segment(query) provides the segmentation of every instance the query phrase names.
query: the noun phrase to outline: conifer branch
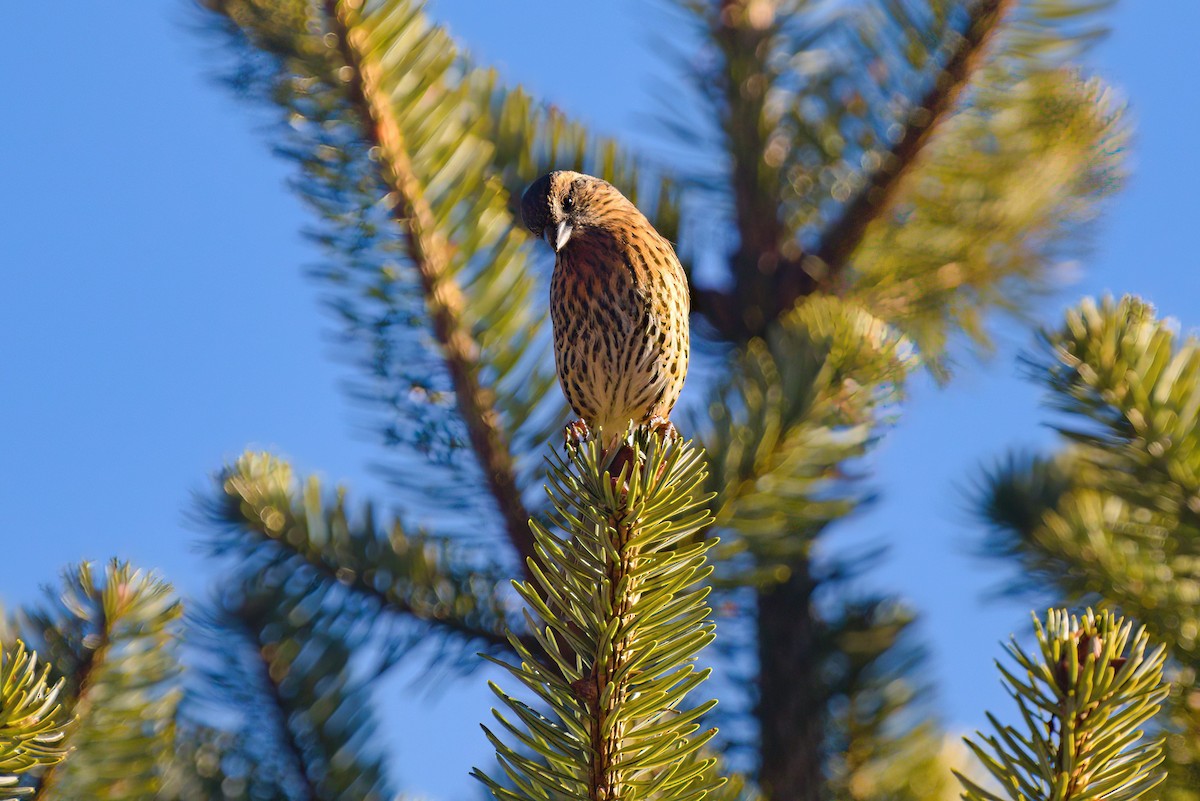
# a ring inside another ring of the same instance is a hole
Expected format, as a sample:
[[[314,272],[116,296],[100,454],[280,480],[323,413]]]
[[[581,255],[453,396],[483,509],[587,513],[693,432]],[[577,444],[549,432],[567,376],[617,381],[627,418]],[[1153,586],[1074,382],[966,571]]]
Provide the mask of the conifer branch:
[[[998,663],[1007,689],[1018,705],[1024,725],[1017,727],[1005,725],[989,714],[996,735],[977,734],[979,740],[964,740],[998,785],[1001,796],[958,773],[966,801],[1129,801],[1141,797],[1164,780],[1162,738],[1145,742],[1142,728],[1156,713],[1169,692],[1162,679],[1165,646],[1150,647],[1145,627],[1133,632],[1133,624],[1106,611],[1095,614],[1091,609],[1077,618],[1064,610],[1049,610],[1044,628],[1035,618],[1038,651],[1028,654],[1014,641],[1006,648],[1018,668],[1013,671]]]
[[[254,580],[229,587],[192,615],[196,676],[184,722],[184,741],[221,752],[244,789],[238,798],[286,798],[295,801],[380,801],[397,797],[390,785],[384,754],[377,748],[378,730],[372,685],[379,675],[374,657],[360,658],[365,651],[377,652],[381,639],[337,605],[314,599],[305,585],[312,583],[284,568],[266,570]]]
[[[681,710],[686,695],[709,674],[694,668],[695,657],[713,637],[705,589],[694,586],[711,572],[703,557],[711,543],[689,541],[707,521],[700,453],[689,444],[660,442],[657,434],[637,429],[625,445],[606,455],[593,440],[563,460],[553,456],[549,476],[555,532],[534,522],[538,558],[532,566],[539,588],[528,582],[517,586],[538,624],[533,634],[547,657],[538,657],[514,637],[520,665],[500,663],[549,707],[549,718],[492,685],[513,720],[495,711],[498,722],[526,748],[516,750],[485,726],[509,786],[477,769],[475,773],[501,801],[525,801],[562,795],[594,801],[624,801],[668,797],[681,801],[697,801],[719,785],[712,774],[712,761],[700,752],[716,730],[701,732],[699,720],[716,702]],[[624,463],[615,479],[609,472]]]
[[[479,347],[462,318],[464,300],[461,288],[447,276],[452,246],[437,232],[438,222],[425,196],[381,79],[380,67],[365,50],[365,32],[358,26],[360,2],[353,0],[325,0],[327,23],[350,73],[345,77],[346,88],[360,115],[365,139],[380,149],[383,179],[392,190],[391,205],[393,219],[405,233],[404,239],[408,254],[420,276],[434,336],[439,343],[471,444],[505,524],[506,532],[523,565],[533,553],[533,540],[526,521],[530,518],[520,494],[514,462],[495,404],[495,394],[479,380]]]
[[[705,442],[711,459],[716,527],[733,534],[722,558],[722,578],[736,585],[757,584],[756,624],[760,650],[756,708],[762,758],[759,779],[767,794],[782,799],[818,799],[821,795],[827,703],[832,694],[821,673],[831,627],[812,600],[819,584],[809,561],[813,541],[829,522],[851,512],[860,494],[839,466],[866,451],[914,363],[909,344],[885,323],[853,304],[826,297],[814,298],[787,314],[764,340],[753,340],[746,345],[727,386],[716,391],[708,408],[724,412],[709,424]],[[750,560],[735,558],[738,550],[749,551]]]
[[[708,487],[715,493],[714,513],[716,527],[738,531],[740,548],[749,548],[760,568],[767,571],[808,551],[809,535],[852,510],[856,503],[840,464],[862,455],[885,421],[890,407],[900,399],[906,374],[918,364],[910,343],[892,327],[853,303],[826,297],[816,298],[787,314],[765,340],[753,340],[743,349],[726,385],[715,388],[708,408],[722,410],[706,427],[705,442],[712,472]]]
[[[270,455],[249,453],[225,470],[220,480],[220,493],[208,510],[213,520],[236,535],[216,538],[210,545],[215,553],[237,552],[241,562],[257,572],[261,556],[272,562],[288,558],[317,572],[327,586],[340,586],[387,611],[413,618],[438,630],[497,649],[509,649],[506,602],[498,588],[504,578],[469,563],[449,542],[426,536],[409,534],[398,519],[384,530],[376,525],[371,507],[367,507],[361,520],[351,523],[342,490],[329,508],[322,499],[320,485],[312,478],[298,493],[289,464]],[[375,580],[381,572],[389,577],[384,585]],[[446,598],[446,588],[453,588],[453,598]],[[478,592],[480,584],[490,589]]]
[[[885,214],[896,201],[905,178],[919,161],[922,152],[941,126],[954,112],[958,102],[983,63],[989,46],[1007,16],[1016,4],[1016,0],[978,0],[959,45],[937,77],[933,86],[910,113],[904,132],[860,191],[843,209],[840,217],[824,233],[813,255],[824,263],[822,283],[827,288],[832,286],[861,242],[871,222]]]

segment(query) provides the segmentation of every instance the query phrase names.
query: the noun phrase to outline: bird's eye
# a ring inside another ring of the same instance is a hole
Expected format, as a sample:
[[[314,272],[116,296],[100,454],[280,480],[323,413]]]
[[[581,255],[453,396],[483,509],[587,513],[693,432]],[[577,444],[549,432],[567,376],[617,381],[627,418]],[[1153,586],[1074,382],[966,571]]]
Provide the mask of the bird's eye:
[[[568,195],[563,200],[561,205],[564,212],[569,212],[572,210],[574,203],[572,196]]]

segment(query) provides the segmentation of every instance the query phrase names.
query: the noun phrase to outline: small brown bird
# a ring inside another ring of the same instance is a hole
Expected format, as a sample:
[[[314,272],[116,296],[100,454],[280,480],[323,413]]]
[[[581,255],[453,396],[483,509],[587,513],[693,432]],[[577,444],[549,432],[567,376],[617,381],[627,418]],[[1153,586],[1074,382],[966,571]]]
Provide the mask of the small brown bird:
[[[671,245],[623,194],[606,181],[572,171],[555,171],[531,184],[522,199],[522,217],[527,228],[550,244],[557,255],[549,294],[557,374],[567,400],[581,420],[567,427],[567,439],[586,440],[594,430],[601,429],[607,448],[621,438],[630,422],[650,425],[665,434],[675,435],[668,417],[679,396],[687,374],[689,354],[689,292],[686,276]]]

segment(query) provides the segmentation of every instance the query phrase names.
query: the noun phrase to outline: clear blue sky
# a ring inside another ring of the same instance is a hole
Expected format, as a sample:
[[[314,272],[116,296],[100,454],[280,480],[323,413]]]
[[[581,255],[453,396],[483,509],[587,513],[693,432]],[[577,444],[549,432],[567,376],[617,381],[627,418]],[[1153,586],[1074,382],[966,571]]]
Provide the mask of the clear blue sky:
[[[330,324],[301,270],[319,256],[298,234],[309,218],[285,185],[289,167],[271,157],[257,117],[213,83],[210,44],[190,30],[196,18],[182,3],[76,4],[52,19],[41,5],[12,7],[0,64],[8,78],[5,124],[0,127],[0,277],[0,515],[5,568],[0,603],[28,602],[67,562],[118,555],[159,570],[185,593],[202,592],[212,574],[192,546],[198,532],[185,520],[193,491],[207,490],[209,475],[248,446],[273,448],[312,470],[387,502],[385,487],[366,467],[381,454],[338,385],[353,373],[331,357]],[[983,592],[1001,579],[996,566],[969,556],[980,534],[965,511],[961,488],[979,464],[1013,446],[1047,443],[1035,390],[1017,377],[1013,355],[1030,340],[1023,328],[1002,325],[1000,352],[987,364],[966,364],[948,390],[918,383],[903,420],[879,452],[877,482],[884,499],[846,535],[883,538],[894,545],[890,559],[865,585],[899,590],[922,610],[943,712],[956,729],[978,726],[984,707],[1003,708],[1004,700],[990,665],[1002,637],[1025,626],[1025,604],[983,605]],[[1045,306],[1046,320],[1080,294],[1140,292],[1190,328],[1200,324],[1200,256],[1194,244],[1200,159],[1191,137],[1200,127],[1198,95],[1200,3],[1127,3],[1111,15],[1115,34],[1094,53],[1092,67],[1127,95],[1137,127],[1131,183],[1104,216],[1081,282]],[[441,0],[435,9],[481,59],[602,129],[645,143],[657,85],[672,73],[652,52],[643,3],[538,2],[521,5]],[[479,673],[438,696],[414,698],[402,676],[384,690],[400,783],[408,791],[450,799],[473,785],[465,772],[489,753],[477,727],[491,704]],[[405,730],[419,719],[422,736]]]

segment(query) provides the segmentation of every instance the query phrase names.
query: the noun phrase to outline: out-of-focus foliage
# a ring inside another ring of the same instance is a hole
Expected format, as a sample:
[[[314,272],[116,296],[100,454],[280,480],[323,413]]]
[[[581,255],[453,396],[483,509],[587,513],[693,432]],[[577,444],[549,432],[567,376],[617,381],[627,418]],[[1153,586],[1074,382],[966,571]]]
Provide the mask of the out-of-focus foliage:
[[[991,52],[965,90],[969,102],[949,115],[896,192],[894,204],[866,232],[852,263],[852,294],[911,335],[929,359],[942,352],[956,330],[986,344],[983,310],[996,307],[1018,310],[1028,294],[1054,285],[1056,264],[1081,250],[1082,224],[1095,217],[1099,201],[1120,184],[1127,133],[1110,91],[1094,79],[1083,79],[1066,62],[1102,33],[1095,13],[1111,3],[1101,0],[1063,0],[1037,3],[983,2],[975,5],[984,13],[1007,14],[1006,22],[992,31]],[[928,110],[917,108],[905,110],[911,126]],[[945,66],[952,77],[956,64]]]
[[[1030,292],[1053,287],[1055,268],[1082,236],[1081,224],[1094,218],[1098,200],[1118,186],[1126,131],[1107,89],[1095,81],[1084,81],[1066,70],[1034,73],[1020,82],[1005,82],[982,93],[970,110],[949,120],[889,218],[870,228],[855,261],[852,294],[878,315],[902,327],[929,355],[943,351],[952,332],[961,331],[986,344],[983,310],[996,306],[1018,311]]]
[[[825,651],[830,659],[821,672],[827,683],[824,693],[831,712],[828,723],[828,782],[832,799],[887,801],[917,801],[931,798],[952,799],[956,789],[941,732],[924,714],[928,705],[923,702],[930,688],[918,679],[925,654],[912,644],[914,613],[887,600],[869,599],[851,603],[828,620]]]
[[[192,630],[205,654],[186,709],[188,741],[196,751],[188,755],[190,772],[220,777],[221,798],[246,799],[381,801],[392,799],[369,685],[379,668],[364,661],[365,632],[348,629],[343,618],[311,602],[311,579],[281,568],[261,572],[255,583],[228,590],[194,618]]]
[[[714,530],[721,534],[719,585],[727,589],[746,585],[768,588],[785,619],[768,628],[761,619],[773,613],[763,608],[739,609],[739,617],[759,616],[760,662],[773,678],[745,700],[761,707],[776,687],[803,681],[791,707],[779,711],[775,725],[800,740],[815,740],[831,787],[863,787],[868,772],[881,770],[883,755],[934,735],[930,724],[920,735],[912,729],[921,719],[909,690],[921,659],[897,646],[910,618],[885,599],[840,598],[823,603],[823,612],[802,637],[781,652],[778,664],[760,648],[786,636],[798,614],[816,616],[818,587],[834,597],[841,592],[837,576],[862,575],[871,559],[864,553],[828,560],[816,571],[807,566],[815,544],[830,523],[854,510],[866,494],[861,481],[846,465],[865,454],[896,411],[905,380],[918,361],[910,344],[892,328],[855,304],[831,298],[813,298],[786,316],[764,340],[753,340],[741,350],[724,384],[716,387],[709,404],[705,438],[713,472],[708,485],[716,495]],[[796,671],[812,670],[800,680]]]
[[[500,663],[541,701],[533,706],[491,685],[507,709],[495,718],[524,748],[513,748],[485,726],[503,772],[497,778],[475,771],[501,801],[528,801],[558,797],[698,801],[721,783],[710,774],[715,761],[701,750],[716,730],[701,731],[701,718],[716,702],[685,707],[686,695],[699,686],[711,671],[696,669],[697,655],[714,638],[706,597],[710,590],[697,585],[712,571],[704,559],[711,542],[690,542],[708,521],[702,455],[692,444],[668,443],[647,428],[634,430],[626,446],[607,454],[594,440],[574,449],[567,459],[553,458],[548,473],[552,512],[550,526],[535,524],[537,556],[533,572],[537,582],[517,586],[530,609],[530,627],[543,655],[539,658],[514,636],[511,641],[521,663]]]
[[[1053,283],[1055,263],[1079,250],[1081,223],[1093,218],[1098,201],[1120,182],[1125,134],[1119,112],[1100,83],[1081,78],[1070,65],[1102,32],[1098,17],[1108,0],[1013,1],[893,0],[845,3],[837,12],[822,3],[679,0],[703,44],[704,58],[687,60],[709,114],[703,119],[671,105],[676,132],[697,144],[692,128],[713,129],[706,151],[720,169],[696,181],[731,199],[740,246],[731,263],[743,325],[757,332],[815,287],[836,287],[909,335],[921,346],[927,366],[941,370],[943,352],[956,332],[987,345],[983,313],[992,308],[1019,309],[1024,297]]]
[[[289,464],[267,454],[248,453],[226,470],[220,480],[221,494],[209,509],[217,532],[208,545],[213,554],[230,558],[235,571],[248,581],[267,573],[298,576],[301,580],[289,586],[308,595],[307,605],[344,609],[350,621],[366,615],[362,625],[374,626],[389,622],[408,629],[404,642],[428,641],[431,633],[444,645],[442,657],[472,666],[477,649],[506,648],[508,631],[520,623],[511,613],[511,594],[505,589],[504,574],[485,562],[481,555],[450,541],[421,532],[411,533],[398,518],[380,526],[370,504],[352,518],[343,488],[326,501],[316,476],[298,483]],[[402,632],[393,626],[393,636]]]
[[[1044,627],[1034,619],[1040,653],[1028,654],[1014,641],[1007,648],[1018,669],[1000,667],[1006,686],[1020,710],[1023,726],[1007,726],[988,714],[996,733],[965,741],[998,785],[1002,796],[959,774],[966,801],[1053,799],[1064,801],[1133,801],[1152,790],[1165,779],[1161,739],[1145,740],[1142,728],[1154,715],[1169,691],[1163,682],[1164,645],[1149,649],[1149,636],[1143,627],[1134,633],[1132,624],[1107,612],[1096,614],[1089,610],[1079,618],[1063,610],[1050,610]]]
[[[112,561],[97,576],[88,562],[65,573],[61,595],[52,605],[29,612],[22,627],[27,640],[65,681],[59,699],[74,719],[66,728],[65,744],[71,751],[66,761],[30,771],[22,782],[36,788],[36,797],[45,801],[84,799],[120,801],[150,798],[162,788],[172,760],[179,671],[177,619],[181,608],[169,585],[124,563]]]
[[[869,754],[861,761],[848,760],[846,767],[837,767],[830,780],[831,798],[853,801],[959,801],[961,788],[953,773],[963,766],[963,753],[945,738],[933,723],[926,722],[909,730],[901,737],[892,738],[880,747],[872,742]]]
[[[715,390],[709,404],[705,443],[713,468],[709,486],[715,494],[716,526],[737,532],[730,549],[751,549],[757,568],[768,570],[808,548],[812,536],[827,523],[850,512],[857,504],[841,465],[862,455],[894,410],[909,370],[916,364],[911,346],[888,326],[859,307],[831,298],[818,298],[795,310],[764,340],[754,340],[739,354],[725,382]]]
[[[20,798],[32,792],[30,788],[18,786],[20,775],[38,767],[53,766],[62,760],[66,752],[63,744],[66,716],[58,697],[65,683],[64,677],[51,683],[50,666],[44,663],[39,667],[36,653],[27,651],[23,642],[17,640],[12,647],[0,646],[0,799]]]

